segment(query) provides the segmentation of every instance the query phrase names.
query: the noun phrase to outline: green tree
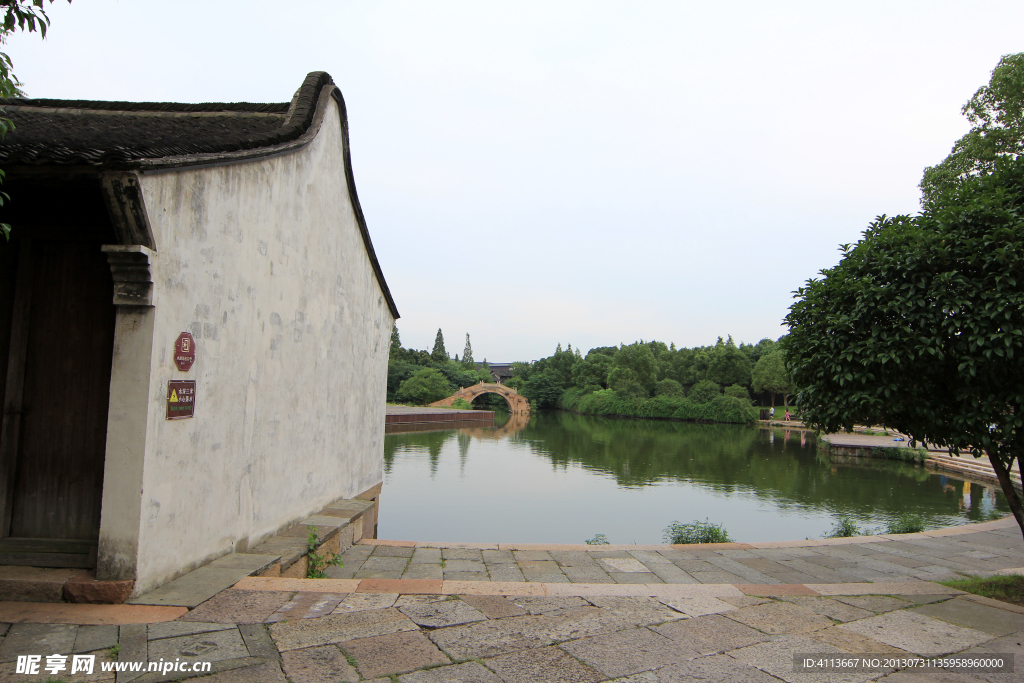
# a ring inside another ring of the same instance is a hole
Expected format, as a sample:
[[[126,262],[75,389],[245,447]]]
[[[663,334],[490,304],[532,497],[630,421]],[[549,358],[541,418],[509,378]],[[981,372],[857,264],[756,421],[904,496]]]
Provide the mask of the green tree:
[[[751,363],[746,354],[739,350],[730,335],[724,344],[719,337],[719,341],[712,353],[707,371],[707,378],[721,385],[738,384],[748,386],[751,380]]]
[[[656,359],[651,347],[644,343],[639,342],[629,345],[622,345],[612,358],[612,367],[608,376],[608,387],[615,388],[614,384],[626,381],[636,381],[648,396],[656,384],[658,367]]]
[[[467,332],[466,336],[466,340],[462,362],[464,365],[471,366],[474,364],[472,349],[469,335]]]
[[[856,423],[883,423],[910,435],[913,440],[948,447],[954,454],[988,455],[1016,520],[1024,534],[1024,506],[1008,475],[1014,461],[1024,472],[1024,160],[996,162],[991,172],[937,191],[920,216],[879,217],[855,245],[842,245],[842,261],[799,289],[786,319],[791,331],[782,342],[798,393],[798,404],[808,425],[829,432],[851,428]]]
[[[391,335],[390,352],[392,357],[401,352],[402,348],[398,329],[396,323],[393,323],[393,327]]]
[[[433,348],[430,355],[432,361],[437,362],[446,362],[450,359],[445,348],[442,331],[439,327],[435,340]]]
[[[722,396],[721,387],[716,383],[709,380],[701,380],[695,384],[689,391],[688,396],[691,400],[697,403],[706,403]]]
[[[445,377],[439,370],[432,368],[420,368],[402,383],[397,393],[399,399],[414,404],[423,405],[443,399],[452,394],[454,389]]]
[[[929,203],[939,195],[969,177],[992,172],[999,159],[1016,159],[1024,150],[1024,53],[1003,56],[993,71],[989,84],[980,88],[962,108],[962,112],[972,124],[971,130],[956,142],[950,154],[939,164],[925,169],[920,185],[924,204]]]
[[[523,386],[521,392],[538,408],[555,408],[558,400],[567,386],[558,370],[549,368],[532,375]]]
[[[791,390],[792,382],[786,369],[784,352],[780,349],[776,349],[762,356],[755,366],[752,375],[752,387],[755,392],[768,391],[771,395],[771,406],[775,407],[775,394],[782,393],[784,398],[784,405],[788,407],[788,394]]]
[[[658,396],[676,397],[680,398],[684,396],[684,391],[682,385],[674,379],[667,378],[658,382],[656,386],[655,393]]]
[[[571,368],[572,385],[582,387],[590,385],[597,385],[603,387],[607,387],[608,372],[612,364],[612,358],[607,355],[590,351],[585,358],[576,361]]]

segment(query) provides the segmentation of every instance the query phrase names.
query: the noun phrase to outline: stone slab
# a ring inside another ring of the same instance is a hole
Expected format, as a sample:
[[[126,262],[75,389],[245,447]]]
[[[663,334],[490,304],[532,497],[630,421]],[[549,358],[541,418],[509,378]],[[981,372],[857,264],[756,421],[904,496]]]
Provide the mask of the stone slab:
[[[748,595],[765,596],[818,595],[817,591],[803,584],[737,584],[735,588]]]
[[[422,667],[452,663],[423,633],[416,631],[395,633],[343,642],[339,646],[355,659],[358,671],[365,678],[371,678],[409,672]]]
[[[925,615],[912,613],[906,610],[901,610],[842,625],[837,627],[919,655],[942,655],[960,651],[983,643],[993,639],[992,635],[973,629],[957,626]]]
[[[549,585],[520,582],[482,582],[460,581],[444,581],[439,592],[448,595],[507,595],[511,596],[530,595],[542,596],[548,594]]]
[[[104,624],[141,624],[171,621],[180,617],[188,611],[186,607],[117,605],[5,602],[0,602],[0,622],[7,623],[91,624],[99,625]]]
[[[355,593],[349,595],[338,604],[333,611],[333,614],[342,614],[369,610],[384,609],[394,606],[399,597],[397,593]]]
[[[863,596],[837,596],[835,599],[839,602],[873,612],[878,613],[888,612],[913,606],[912,602],[888,596],[880,595],[865,595]]]
[[[398,609],[420,627],[438,628],[470,623],[487,619],[485,615],[462,600],[455,599],[416,605],[408,605]]]
[[[938,594],[959,595],[965,593],[956,589],[946,587],[934,582],[908,580],[906,581],[883,581],[871,583],[823,584],[806,584],[809,588],[821,595],[833,596],[856,595],[903,595],[926,594]]]
[[[161,659],[173,661],[179,658],[186,661],[219,661],[247,657],[249,653],[236,627],[224,630],[148,641],[148,656],[150,661]]]
[[[607,571],[611,573],[615,572],[619,573],[626,572],[651,572],[651,570],[639,561],[631,557],[629,558],[602,558],[598,559],[598,563]]]
[[[603,676],[593,669],[581,663],[561,649],[553,647],[545,647],[499,656],[486,660],[485,664],[497,673],[501,679],[507,683],[528,683],[564,681],[575,683],[589,683],[604,680]]]
[[[358,592],[412,594],[433,594],[442,593],[442,581],[432,580],[373,579],[364,579],[359,582]]]
[[[186,636],[235,628],[235,624],[227,623],[216,623],[176,621],[150,625],[147,634],[149,640],[155,640],[165,638]],[[91,627],[95,628],[110,628],[108,627]]]
[[[681,644],[703,655],[710,655],[729,651],[768,640],[768,636],[746,625],[728,619],[721,615],[710,615],[697,618],[675,621],[664,625],[652,627],[650,629]]]
[[[118,639],[119,627],[115,625],[84,625],[79,627],[72,652],[77,653],[91,652],[110,648],[117,644]]]
[[[658,598],[662,603],[692,618],[713,614],[718,614],[736,610],[737,607],[717,598],[711,597],[699,597],[695,598]]]
[[[220,567],[213,564],[202,567],[143,595],[128,600],[126,604],[141,605],[158,605],[195,607],[222,591],[233,586],[242,579],[265,565],[264,561],[267,556],[259,555],[237,555],[236,557],[249,557],[258,558],[245,567]]]
[[[687,618],[684,614],[655,599],[648,597],[592,596],[587,600],[595,606],[600,608],[604,614],[616,616],[638,626],[644,626],[663,623],[679,619]]]
[[[282,670],[293,683],[319,683],[343,681],[347,683],[354,683],[359,680],[358,672],[349,663],[343,652],[335,644],[282,652],[281,657]]]
[[[77,633],[78,627],[74,625],[52,624],[14,624],[0,646],[0,661],[14,661],[18,655],[29,654],[37,654],[44,655],[56,653],[67,653],[72,651]]]
[[[292,592],[282,591],[250,591],[229,589],[218,594],[181,617],[181,621],[234,624],[239,623],[262,623],[288,602]]]
[[[875,616],[873,612],[825,597],[797,596],[786,596],[781,599],[792,603],[817,614],[839,622],[848,622]]]
[[[742,608],[724,615],[730,619],[747,625],[769,635],[776,635],[805,633],[830,627],[833,622],[829,619],[819,615],[810,610],[793,604],[782,602],[774,602],[768,604]]]
[[[360,611],[347,614],[332,615],[318,619],[281,622],[273,624],[270,628],[271,634],[280,651],[284,651],[329,644],[404,631],[418,630],[414,623],[394,608],[387,609]]]
[[[939,619],[946,622],[998,636],[1004,636],[1017,631],[1024,631],[1024,615],[962,598],[956,598],[942,603],[926,605],[906,610],[911,613],[920,614]]]
[[[624,676],[653,669],[697,656],[696,651],[689,649],[683,644],[645,629],[628,629],[617,633],[571,641],[560,645],[562,649],[604,675],[612,678]]]
[[[790,683],[860,683],[878,677],[878,673],[839,674],[835,673],[793,673],[793,655],[797,653],[808,652],[842,656],[847,655],[840,649],[810,638],[801,636],[789,636],[731,651],[730,656]]]
[[[476,609],[490,619],[498,619],[506,617],[525,615],[527,612],[513,601],[500,596],[486,595],[465,595],[461,597],[463,601]]]
[[[619,683],[718,683],[722,682],[735,683],[778,683],[778,679],[745,663],[738,661],[727,655],[715,655],[679,662],[653,671],[649,671],[626,678],[618,679]]]
[[[503,683],[500,678],[477,662],[469,662],[462,664],[433,668],[399,676],[399,683]]]

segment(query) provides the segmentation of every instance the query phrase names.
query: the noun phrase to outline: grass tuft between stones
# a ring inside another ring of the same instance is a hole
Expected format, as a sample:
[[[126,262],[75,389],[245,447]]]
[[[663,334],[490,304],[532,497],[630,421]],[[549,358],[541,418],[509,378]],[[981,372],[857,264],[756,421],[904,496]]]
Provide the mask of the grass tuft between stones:
[[[942,581],[938,582],[942,585],[985,597],[1017,605],[1024,606],[1024,575],[1009,575],[986,577],[974,576],[963,579]]]

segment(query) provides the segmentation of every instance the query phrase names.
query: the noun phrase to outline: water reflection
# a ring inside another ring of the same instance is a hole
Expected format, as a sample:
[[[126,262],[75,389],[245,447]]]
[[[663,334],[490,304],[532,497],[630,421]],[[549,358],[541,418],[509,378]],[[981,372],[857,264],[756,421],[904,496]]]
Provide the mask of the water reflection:
[[[1009,509],[997,488],[974,484],[907,463],[853,458],[831,459],[817,450],[814,436],[801,430],[764,431],[739,425],[709,425],[649,420],[622,420],[556,413],[527,416],[498,415],[495,426],[388,435],[385,440],[385,494],[390,502],[382,507],[381,537],[462,541],[579,542],[597,532],[642,524],[642,542],[661,542],[660,531],[670,520],[710,519],[725,523],[733,537],[742,540],[777,540],[822,535],[839,516],[852,516],[862,524],[879,526],[903,513],[923,514],[935,526],[982,520]],[[423,535],[415,530],[441,499],[451,514],[443,520],[445,532]],[[544,529],[531,529],[525,516]],[[529,515],[522,508],[525,500],[531,501]]]

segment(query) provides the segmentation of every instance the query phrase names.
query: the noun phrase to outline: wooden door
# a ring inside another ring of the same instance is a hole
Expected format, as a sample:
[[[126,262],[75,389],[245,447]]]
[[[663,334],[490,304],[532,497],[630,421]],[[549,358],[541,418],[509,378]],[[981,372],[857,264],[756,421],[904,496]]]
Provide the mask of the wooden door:
[[[99,527],[115,311],[112,301],[113,287],[109,268],[98,243],[25,238],[7,243],[3,260],[5,266],[15,261],[14,275],[4,279],[0,310],[10,323],[0,333],[0,352],[6,351],[3,424],[0,439],[0,533],[0,562],[57,566],[92,566]]]

